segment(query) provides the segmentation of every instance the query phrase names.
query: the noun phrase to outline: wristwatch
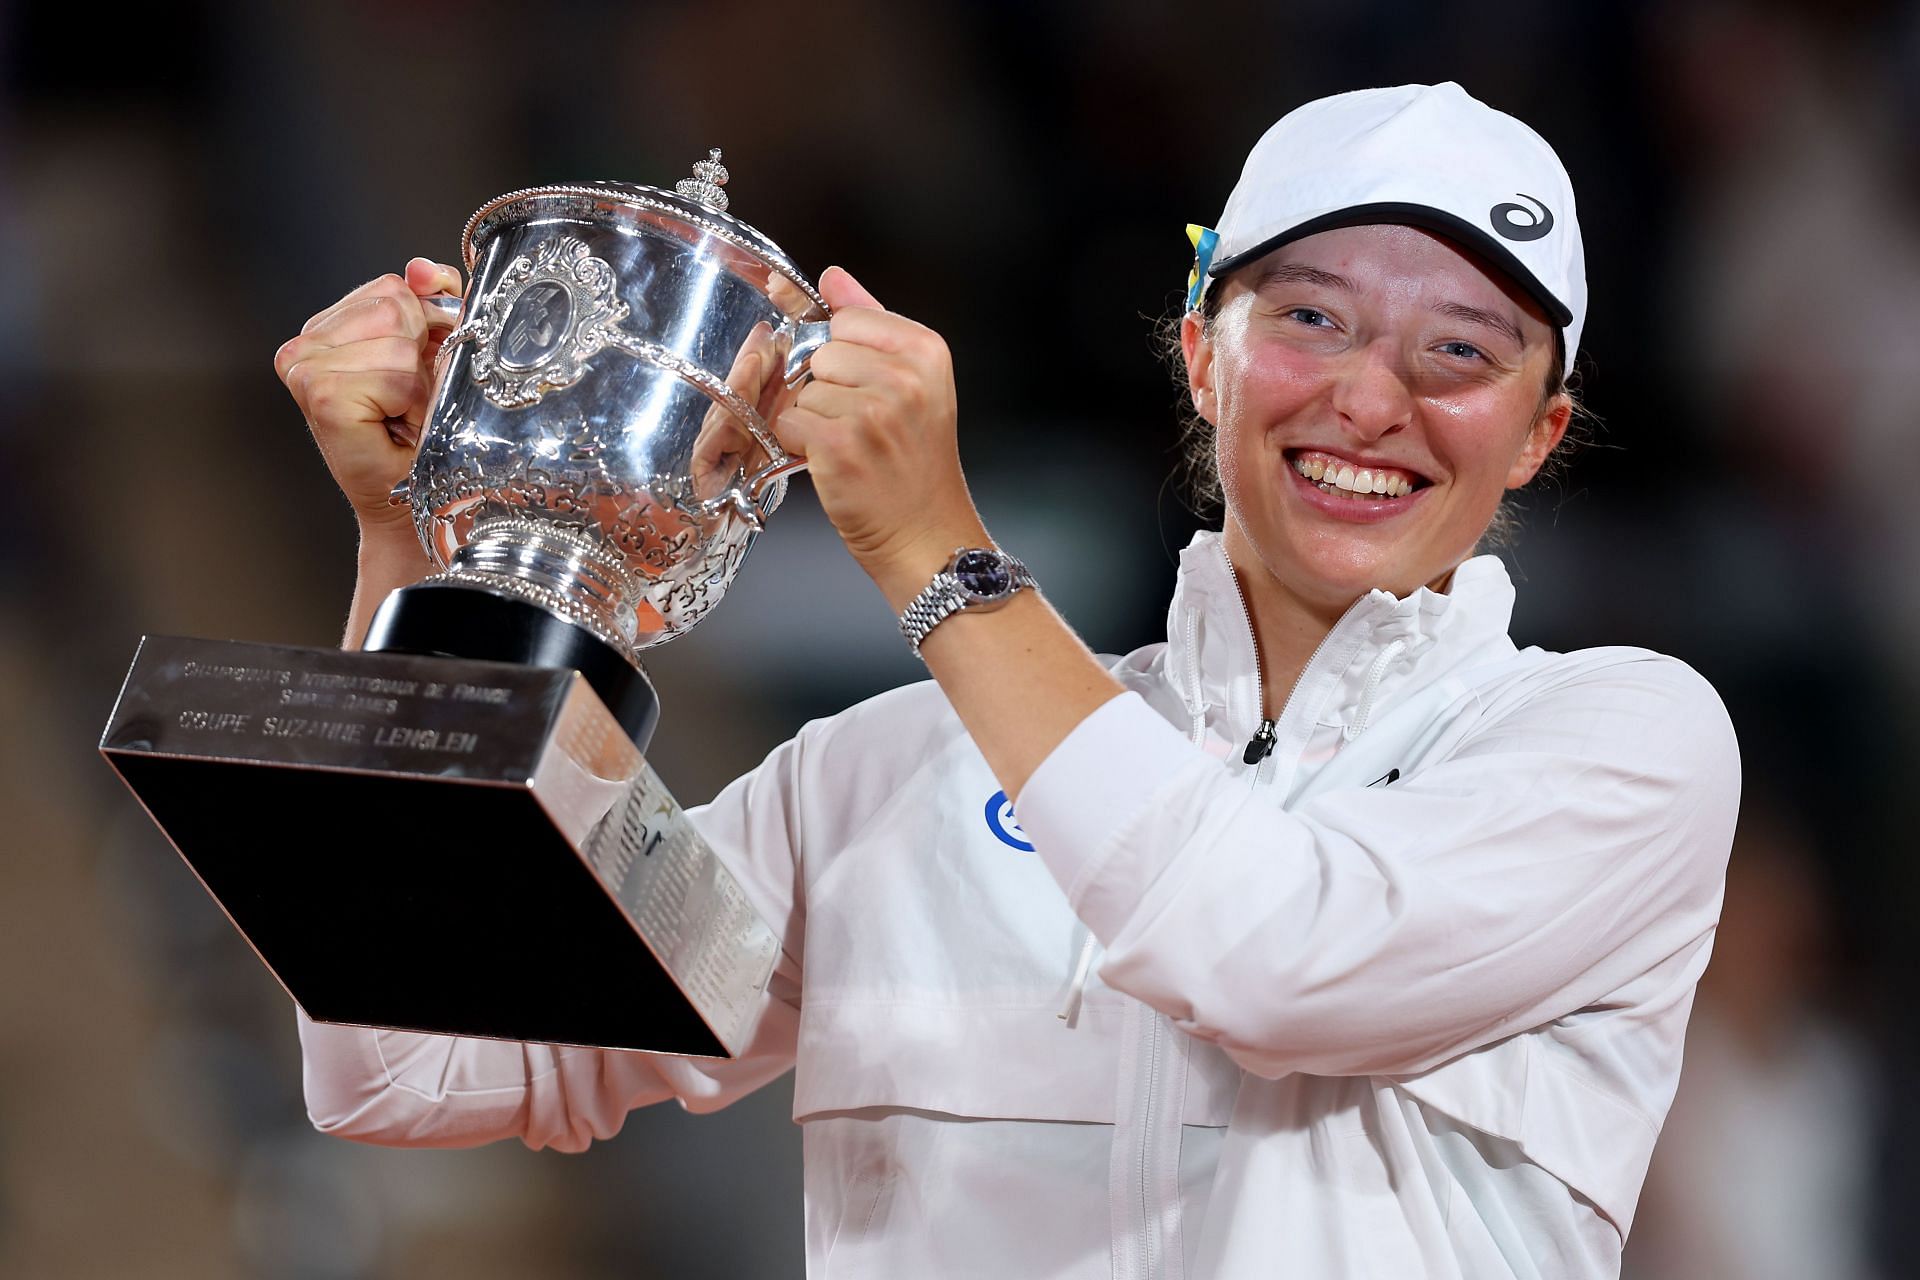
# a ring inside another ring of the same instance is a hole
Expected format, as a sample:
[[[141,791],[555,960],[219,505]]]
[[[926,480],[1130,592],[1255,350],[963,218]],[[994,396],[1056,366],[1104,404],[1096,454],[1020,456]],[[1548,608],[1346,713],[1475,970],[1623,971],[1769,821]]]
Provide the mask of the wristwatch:
[[[935,574],[930,584],[909,603],[897,622],[915,656],[919,657],[921,643],[936,625],[959,612],[986,612],[1001,606],[1020,589],[1038,585],[1023,563],[995,548],[972,548],[957,548],[945,568]]]

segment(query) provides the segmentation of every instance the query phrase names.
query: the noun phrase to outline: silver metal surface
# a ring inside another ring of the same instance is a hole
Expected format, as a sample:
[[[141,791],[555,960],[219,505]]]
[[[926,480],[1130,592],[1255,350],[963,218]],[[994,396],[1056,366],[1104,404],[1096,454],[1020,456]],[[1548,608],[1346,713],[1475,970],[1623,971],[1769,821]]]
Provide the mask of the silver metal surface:
[[[1009,573],[1010,587],[1005,594],[995,599],[982,599],[964,586],[957,571],[961,558],[971,549],[959,547],[944,568],[935,574],[929,584],[909,602],[897,619],[897,624],[915,657],[919,657],[922,644],[929,633],[947,618],[964,611],[990,611],[1003,605],[1022,589],[1037,588],[1038,583],[1022,561],[991,548],[986,548],[1003,559]]]
[[[826,303],[771,240],[726,213],[717,151],[682,185],[688,195],[617,183],[553,186],[510,193],[484,205],[468,224],[461,249],[471,277],[456,327],[443,344],[429,414],[413,472],[393,497],[410,505],[421,540],[443,572],[438,578],[532,601],[590,629],[628,657],[691,628],[717,603],[804,459],[787,453],[769,425],[799,392],[811,353],[826,339]],[[444,312],[451,300],[425,299]]]
[[[809,362],[814,352],[831,339],[831,321],[822,320],[803,323],[793,327],[783,371],[783,382],[791,389],[797,389],[810,377]]]
[[[692,177],[678,181],[674,187],[677,195],[700,202],[724,213],[730,201],[722,188],[729,179],[729,173],[720,162],[722,154],[720,148],[712,148],[708,159],[694,164]]]

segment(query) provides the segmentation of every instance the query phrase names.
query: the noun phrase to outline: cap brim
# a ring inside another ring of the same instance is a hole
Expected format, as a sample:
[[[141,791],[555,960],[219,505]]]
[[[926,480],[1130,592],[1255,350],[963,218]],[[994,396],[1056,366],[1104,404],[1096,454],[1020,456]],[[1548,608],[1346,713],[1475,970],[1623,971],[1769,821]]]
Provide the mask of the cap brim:
[[[1488,231],[1444,210],[1412,203],[1383,202],[1350,207],[1307,220],[1273,236],[1251,248],[1211,263],[1208,275],[1217,279],[1285,244],[1322,231],[1351,226],[1382,224],[1411,225],[1445,235],[1465,245],[1505,272],[1542,306],[1554,323],[1563,329],[1572,322],[1572,310],[1548,290],[1517,256]]]

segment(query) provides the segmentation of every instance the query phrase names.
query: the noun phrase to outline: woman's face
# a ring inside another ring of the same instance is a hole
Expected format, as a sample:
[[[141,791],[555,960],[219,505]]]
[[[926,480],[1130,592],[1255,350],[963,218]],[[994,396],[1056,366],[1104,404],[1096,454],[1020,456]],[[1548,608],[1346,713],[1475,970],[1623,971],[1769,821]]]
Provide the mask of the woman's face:
[[[1553,327],[1536,303],[1499,273],[1438,235],[1405,226],[1372,225],[1326,231],[1286,245],[1213,286],[1225,290],[1210,331],[1189,314],[1182,334],[1195,408],[1216,430],[1229,556],[1250,583],[1263,573],[1316,611],[1337,612],[1374,587],[1402,594],[1441,582],[1470,553],[1492,520],[1503,492],[1529,482],[1566,429],[1571,400],[1542,395],[1556,354]]]

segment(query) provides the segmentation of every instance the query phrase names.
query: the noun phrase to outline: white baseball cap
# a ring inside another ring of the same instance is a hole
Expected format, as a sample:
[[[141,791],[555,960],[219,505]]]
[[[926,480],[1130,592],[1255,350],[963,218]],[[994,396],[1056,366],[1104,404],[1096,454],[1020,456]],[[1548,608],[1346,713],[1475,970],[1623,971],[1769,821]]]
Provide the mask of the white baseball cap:
[[[1587,296],[1583,251],[1570,178],[1548,142],[1522,122],[1477,100],[1455,82],[1353,91],[1309,102],[1278,120],[1254,146],[1212,236],[1191,227],[1199,257],[1190,305],[1197,305],[1209,277],[1218,278],[1290,241],[1337,227],[1385,223],[1415,225],[1450,237],[1500,268],[1537,300],[1563,333],[1567,373],[1571,370],[1585,316]]]

